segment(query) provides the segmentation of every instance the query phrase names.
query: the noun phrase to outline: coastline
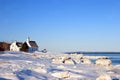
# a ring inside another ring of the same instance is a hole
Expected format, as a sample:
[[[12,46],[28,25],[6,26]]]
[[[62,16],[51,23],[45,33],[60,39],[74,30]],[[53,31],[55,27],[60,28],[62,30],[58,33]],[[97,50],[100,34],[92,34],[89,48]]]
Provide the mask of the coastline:
[[[22,79],[37,80],[45,80],[43,79],[52,80],[50,79],[59,80],[57,79],[66,80],[64,79],[71,80],[81,79],[88,80],[100,80],[101,76],[104,77],[110,78],[111,80],[114,79],[120,79],[120,65],[112,65],[112,64],[111,60],[102,56],[98,58],[99,57],[95,58],[96,56],[93,57],[97,60],[100,60],[95,63],[92,63],[91,59],[94,59],[90,57],[92,56],[87,56],[87,57],[83,54],[68,54],[49,52],[45,53],[39,52],[31,53],[17,52],[13,52],[7,51],[9,52],[3,52],[6,54],[1,54],[0,57],[0,74],[0,78],[7,79],[18,80]],[[103,62],[104,60],[106,62]],[[102,59],[103,61],[101,61]]]

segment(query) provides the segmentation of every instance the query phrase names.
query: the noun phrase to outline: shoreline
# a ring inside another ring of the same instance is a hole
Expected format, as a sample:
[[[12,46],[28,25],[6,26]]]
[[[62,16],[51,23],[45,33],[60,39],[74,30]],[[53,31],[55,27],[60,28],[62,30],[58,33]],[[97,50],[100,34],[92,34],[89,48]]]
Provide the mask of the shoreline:
[[[5,79],[20,80],[21,78],[25,79],[34,80],[45,80],[43,79],[52,80],[59,80],[57,79],[66,80],[80,79],[89,80],[100,80],[101,76],[106,78],[106,76],[112,80],[113,79],[120,79],[120,65],[112,65],[111,60],[104,58],[96,58],[96,63],[92,63],[90,60],[91,58],[90,56],[86,57],[82,54],[68,54],[49,52],[45,53],[39,52],[32,53],[18,52],[13,52],[9,51],[7,52],[3,52],[6,54],[1,54],[0,57],[0,74],[1,72],[0,77],[1,78]],[[95,56],[94,57],[95,59]]]

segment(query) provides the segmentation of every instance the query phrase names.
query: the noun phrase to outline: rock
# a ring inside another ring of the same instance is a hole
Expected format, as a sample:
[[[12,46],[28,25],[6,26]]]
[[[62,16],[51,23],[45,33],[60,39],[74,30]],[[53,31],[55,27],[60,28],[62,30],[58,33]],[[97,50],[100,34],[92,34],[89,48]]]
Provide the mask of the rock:
[[[96,77],[96,80],[112,80],[112,79],[109,75],[105,74],[100,75],[97,79]]]
[[[92,64],[92,63],[89,59],[85,58],[86,59],[82,59],[81,62],[84,64]]]
[[[57,57],[59,58],[54,58],[52,59],[52,63],[57,64],[63,64],[63,62],[66,58],[67,60],[67,57]]]
[[[62,56],[58,58],[63,61],[68,59],[71,58],[66,56]]]
[[[96,65],[101,66],[111,66],[112,64],[111,60],[107,59],[98,59],[97,61],[96,59],[96,63],[95,61]]]
[[[61,64],[66,63],[66,64],[70,62],[71,63],[73,61],[66,61],[72,58],[64,56],[62,57],[54,58],[52,59],[52,63],[57,64]]]
[[[52,59],[52,63],[57,64],[63,64],[63,60],[59,59],[55,58],[57,59],[53,58],[55,59]]]
[[[67,59],[62,62],[65,64],[70,64],[74,65],[75,64],[74,60],[70,59]]]
[[[59,78],[69,78],[70,76],[69,72],[65,71],[61,72],[58,72],[52,73],[52,76]]]
[[[84,58],[83,57],[83,54],[70,54],[70,56],[75,62],[79,64],[80,63],[80,59]]]

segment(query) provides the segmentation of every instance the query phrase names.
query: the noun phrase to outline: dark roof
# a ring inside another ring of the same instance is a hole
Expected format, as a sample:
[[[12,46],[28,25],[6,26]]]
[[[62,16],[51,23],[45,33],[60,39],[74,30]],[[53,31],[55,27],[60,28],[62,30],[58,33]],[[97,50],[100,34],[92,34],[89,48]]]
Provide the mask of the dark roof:
[[[10,46],[10,43],[4,42],[0,42],[0,51],[4,51],[9,50]]]
[[[28,52],[28,46],[26,42],[24,42],[20,50],[21,51]]]
[[[29,42],[32,48],[33,47],[38,47],[38,46],[35,41],[29,41]]]
[[[22,42],[18,42],[15,44],[19,47],[22,47],[23,42],[22,44]]]

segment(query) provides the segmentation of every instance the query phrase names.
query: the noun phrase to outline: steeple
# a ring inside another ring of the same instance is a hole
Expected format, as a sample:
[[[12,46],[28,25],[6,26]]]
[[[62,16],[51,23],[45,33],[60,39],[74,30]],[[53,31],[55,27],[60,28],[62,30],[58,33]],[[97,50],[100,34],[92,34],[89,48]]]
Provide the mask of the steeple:
[[[29,36],[27,39],[27,42],[31,41],[30,40]]]
[[[30,47],[31,47],[30,43],[28,42],[30,42],[30,38],[28,37],[26,41],[27,45]]]

